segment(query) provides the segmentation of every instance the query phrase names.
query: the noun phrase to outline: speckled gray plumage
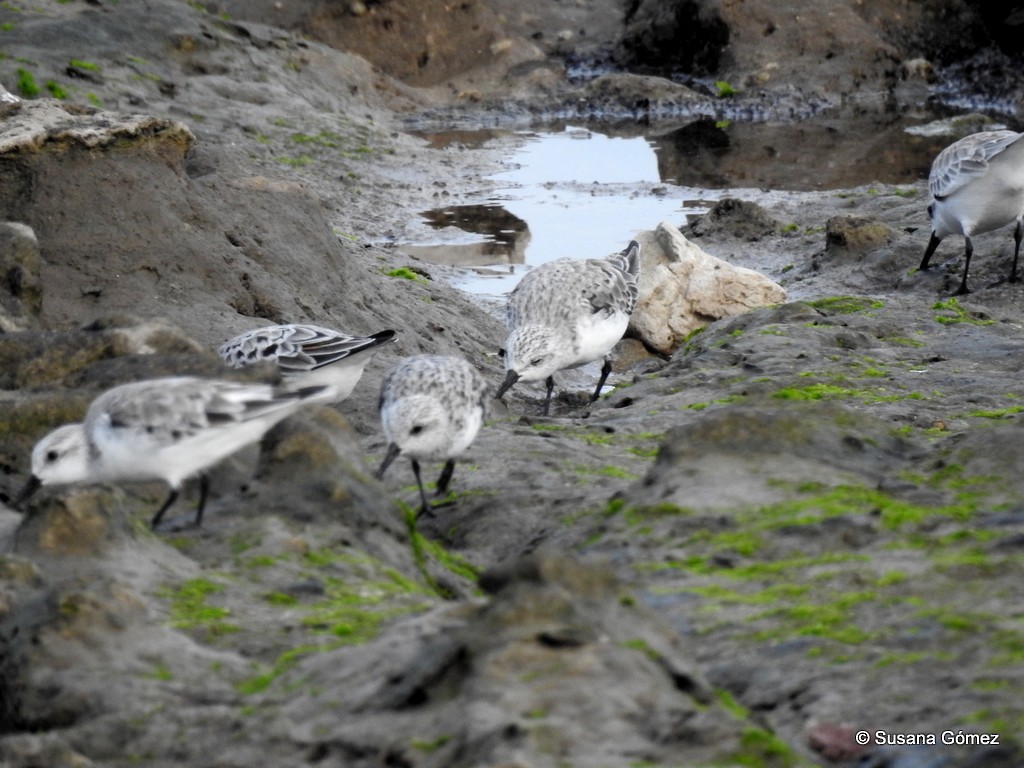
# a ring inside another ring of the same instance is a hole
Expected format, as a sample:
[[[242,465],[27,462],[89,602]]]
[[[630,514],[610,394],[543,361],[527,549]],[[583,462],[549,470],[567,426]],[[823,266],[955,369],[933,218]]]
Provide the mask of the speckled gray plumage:
[[[992,160],[1013,144],[1023,138],[1024,134],[1006,130],[998,130],[975,133],[961,139],[948,146],[937,155],[931,167],[928,183],[929,193],[938,200],[950,196],[974,180],[988,172]]]

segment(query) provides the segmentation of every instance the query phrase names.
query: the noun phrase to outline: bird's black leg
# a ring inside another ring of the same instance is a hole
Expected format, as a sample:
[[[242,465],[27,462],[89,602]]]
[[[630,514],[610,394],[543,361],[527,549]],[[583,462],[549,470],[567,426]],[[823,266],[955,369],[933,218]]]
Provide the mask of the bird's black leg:
[[[1014,232],[1015,248],[1013,264],[1010,275],[1008,279],[1009,283],[1014,283],[1018,282],[1017,272],[1019,255],[1022,238],[1024,231],[1022,231],[1022,222],[1018,219]]]
[[[206,474],[201,474],[199,478],[200,488],[200,496],[196,511],[195,524],[197,528],[201,526],[203,513],[207,499],[209,488],[209,480]]]
[[[970,237],[965,236],[965,264],[961,283],[957,291],[953,294],[954,296],[965,295],[971,293],[967,286],[968,274],[971,257],[973,253],[973,246]]]
[[[925,254],[919,267],[919,272],[928,269],[930,260],[941,240],[932,232]]]
[[[439,497],[444,495],[447,491],[448,486],[452,478],[455,466],[455,459],[448,459],[445,464],[436,485],[436,490],[435,495]]]
[[[415,459],[411,459],[412,466],[418,485],[421,498],[421,507],[417,515],[418,518],[424,515],[431,516],[431,512],[430,507],[421,478],[421,471],[419,462]]]
[[[590,400],[591,404],[599,399],[601,391],[612,369],[611,361],[606,357],[603,363],[600,376],[595,390]]]
[[[547,416],[549,412],[550,403],[554,387],[554,381],[553,376],[549,376],[545,381],[546,387],[546,395],[542,415]]]
[[[151,528],[156,529],[162,517],[169,507],[175,502],[178,497],[179,492],[178,489],[172,488],[167,498],[163,504],[154,515],[151,521]]]

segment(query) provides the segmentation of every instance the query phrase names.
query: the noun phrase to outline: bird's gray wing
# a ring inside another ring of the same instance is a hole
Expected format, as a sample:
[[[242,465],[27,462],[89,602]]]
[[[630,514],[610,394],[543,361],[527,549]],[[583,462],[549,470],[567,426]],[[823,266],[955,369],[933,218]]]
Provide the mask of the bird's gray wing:
[[[992,160],[1009,146],[1022,138],[1024,134],[1006,130],[982,132],[970,135],[946,147],[934,160],[928,180],[929,191],[934,198],[941,199],[954,193],[975,179],[985,174]]]
[[[105,417],[111,429],[151,435],[157,443],[186,439],[212,427],[259,418],[280,410],[293,408],[296,400],[310,396],[313,391],[281,389],[269,385],[205,379],[194,377],[173,377],[126,384],[109,390],[94,401],[86,415],[86,431],[100,419]]]
[[[291,374],[308,372],[339,361],[357,353],[391,341],[395,338],[395,331],[382,331],[367,337],[357,337],[319,326],[304,324],[287,324],[254,329],[228,340],[217,350],[220,357],[233,367],[240,368],[263,361],[275,363],[284,374]]]
[[[299,330],[289,339],[295,353],[277,358],[278,365],[284,373],[295,373],[311,371],[337,362],[395,340],[396,335],[394,330],[386,330],[364,337],[353,336],[317,326],[295,326]]]
[[[620,267],[617,260],[624,258],[620,256],[607,260],[588,260],[587,280],[583,284],[584,296],[594,313],[604,310],[619,311],[631,314],[635,306],[638,295],[638,288],[635,274]]]

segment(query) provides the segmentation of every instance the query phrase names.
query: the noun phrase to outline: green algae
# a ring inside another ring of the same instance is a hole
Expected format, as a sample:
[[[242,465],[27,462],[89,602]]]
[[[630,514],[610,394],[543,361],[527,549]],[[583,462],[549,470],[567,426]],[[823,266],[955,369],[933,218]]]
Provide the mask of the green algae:
[[[809,306],[819,311],[837,314],[851,314],[884,307],[883,301],[866,297],[852,296],[828,297],[812,301],[804,302]]]
[[[202,629],[214,636],[237,632],[240,627],[225,620],[231,615],[227,608],[210,605],[207,599],[224,590],[224,585],[204,578],[195,578],[184,582],[176,588],[161,590],[158,595],[170,600],[170,625],[175,628],[188,629]]]

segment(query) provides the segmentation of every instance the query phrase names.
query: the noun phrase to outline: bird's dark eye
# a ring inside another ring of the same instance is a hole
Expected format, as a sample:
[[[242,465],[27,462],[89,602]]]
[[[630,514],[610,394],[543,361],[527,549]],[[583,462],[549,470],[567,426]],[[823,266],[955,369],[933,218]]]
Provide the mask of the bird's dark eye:
[[[416,425],[411,428],[410,433],[412,435],[417,435],[423,432],[424,427],[421,425]]]
[[[47,452],[45,459],[49,462],[55,462],[59,457],[59,453],[55,450],[51,450]]]
[[[544,358],[540,357],[531,360],[530,363],[531,366],[537,366],[541,365],[544,361]]]

